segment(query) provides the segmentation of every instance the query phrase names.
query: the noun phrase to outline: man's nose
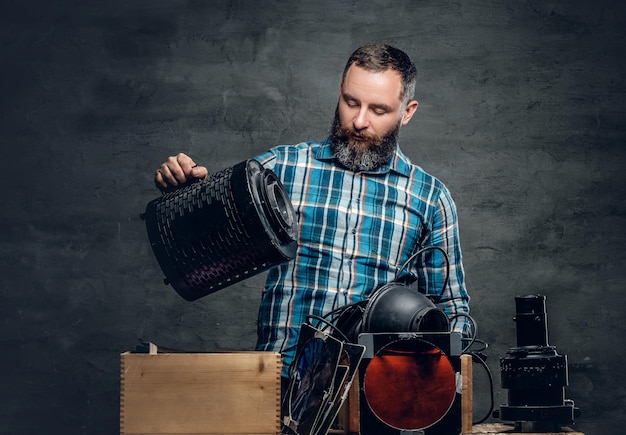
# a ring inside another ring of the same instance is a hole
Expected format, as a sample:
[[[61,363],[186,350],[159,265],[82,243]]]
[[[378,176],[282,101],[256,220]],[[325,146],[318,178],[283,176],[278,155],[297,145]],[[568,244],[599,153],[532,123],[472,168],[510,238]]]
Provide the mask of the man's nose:
[[[357,130],[362,130],[366,129],[369,125],[369,120],[368,116],[367,111],[365,108],[361,108],[355,116],[353,120],[353,125],[356,131]]]

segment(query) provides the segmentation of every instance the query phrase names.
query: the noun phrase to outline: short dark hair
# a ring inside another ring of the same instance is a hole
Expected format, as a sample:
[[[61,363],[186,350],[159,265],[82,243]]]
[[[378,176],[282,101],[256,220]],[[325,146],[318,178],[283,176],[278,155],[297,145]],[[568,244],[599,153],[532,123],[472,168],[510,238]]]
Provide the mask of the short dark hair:
[[[401,75],[402,83],[402,89],[400,97],[401,101],[405,104],[413,97],[415,90],[416,77],[417,73],[415,65],[404,51],[386,44],[372,44],[363,46],[354,51],[347,62],[342,77],[342,83],[345,79],[348,69],[354,64],[370,71],[381,72],[390,69],[397,71]]]

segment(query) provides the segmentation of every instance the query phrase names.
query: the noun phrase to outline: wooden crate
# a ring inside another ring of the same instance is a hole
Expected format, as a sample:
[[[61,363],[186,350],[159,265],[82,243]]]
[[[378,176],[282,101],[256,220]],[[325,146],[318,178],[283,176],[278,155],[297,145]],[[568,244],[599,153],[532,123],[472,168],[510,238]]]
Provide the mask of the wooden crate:
[[[281,359],[279,354],[268,352],[204,353],[166,353],[148,354],[126,352],[121,355],[120,431],[122,435],[175,434],[211,435],[218,434],[248,435],[280,434],[280,383]]]

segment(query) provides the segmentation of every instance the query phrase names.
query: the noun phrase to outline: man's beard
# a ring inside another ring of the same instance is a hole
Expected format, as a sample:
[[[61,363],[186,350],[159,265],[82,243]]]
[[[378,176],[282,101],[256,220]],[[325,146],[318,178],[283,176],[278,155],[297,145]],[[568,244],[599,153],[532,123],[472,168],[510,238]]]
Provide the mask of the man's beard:
[[[349,128],[342,128],[339,117],[338,111],[336,111],[334,120],[331,129],[331,148],[334,158],[343,166],[355,172],[366,171],[374,171],[384,166],[389,163],[395,153],[400,126],[400,120],[395,127],[382,137],[375,135],[369,135],[358,133],[365,138],[367,143],[355,140],[352,136],[353,130]]]

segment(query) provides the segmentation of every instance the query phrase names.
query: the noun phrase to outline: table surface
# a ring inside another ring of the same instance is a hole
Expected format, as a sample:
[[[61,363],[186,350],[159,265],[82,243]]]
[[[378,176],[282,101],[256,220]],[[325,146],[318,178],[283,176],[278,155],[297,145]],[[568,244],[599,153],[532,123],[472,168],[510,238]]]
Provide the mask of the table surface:
[[[512,426],[499,423],[490,423],[486,424],[474,425],[471,432],[463,435],[478,434],[507,434],[505,435],[523,434],[519,432],[513,432],[514,427]],[[575,431],[569,428],[563,428],[562,432],[540,433],[530,433],[524,432],[523,435],[559,435],[563,434],[572,435],[584,435],[584,433]]]

